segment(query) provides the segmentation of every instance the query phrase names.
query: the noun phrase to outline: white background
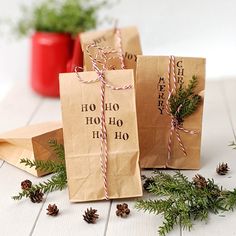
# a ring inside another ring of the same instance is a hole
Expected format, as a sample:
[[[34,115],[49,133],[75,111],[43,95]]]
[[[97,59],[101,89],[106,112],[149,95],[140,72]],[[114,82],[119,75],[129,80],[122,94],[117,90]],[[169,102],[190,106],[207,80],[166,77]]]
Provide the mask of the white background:
[[[99,14],[117,18],[120,26],[137,25],[140,32],[142,45],[144,54],[151,55],[167,55],[172,54],[182,56],[198,56],[207,58],[207,79],[215,79],[236,78],[236,61],[235,57],[236,51],[236,0],[230,0],[164,0],[119,0],[121,1],[110,10],[105,10]],[[13,81],[23,79],[28,79],[29,73],[30,40],[26,38],[22,40],[16,39],[11,34],[1,33],[6,31],[0,25],[0,97],[3,96],[3,90]],[[9,18],[16,20],[19,15],[19,6],[23,3],[29,4],[39,0],[0,0],[0,18]]]

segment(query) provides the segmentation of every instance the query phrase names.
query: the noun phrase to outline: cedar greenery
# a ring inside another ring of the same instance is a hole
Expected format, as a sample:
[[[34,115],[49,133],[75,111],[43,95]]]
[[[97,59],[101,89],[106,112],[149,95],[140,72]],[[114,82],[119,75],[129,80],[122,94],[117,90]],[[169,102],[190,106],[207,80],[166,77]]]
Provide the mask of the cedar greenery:
[[[198,188],[193,181],[189,181],[188,178],[178,171],[173,176],[162,172],[155,172],[156,174],[153,178],[155,182],[149,185],[149,192],[158,197],[154,200],[140,200],[136,202],[136,209],[143,210],[157,215],[161,214],[164,218],[163,224],[159,228],[158,232],[160,236],[164,236],[173,229],[175,225],[180,224],[185,229],[190,231],[193,226],[193,221],[198,220],[207,220],[210,213],[218,214],[221,211],[226,211],[233,210],[236,206],[236,187],[233,191],[225,190],[221,187],[215,184],[213,179],[207,179],[207,184],[205,188]]]
[[[198,107],[201,101],[201,96],[198,96],[200,95],[194,93],[194,91],[198,83],[197,78],[196,76],[192,76],[192,78],[189,82],[188,86],[184,87],[183,83],[180,84],[177,89],[176,93],[171,95],[170,98],[169,103],[170,101],[170,106],[171,114],[176,118],[180,125],[184,122],[184,118],[194,113]]]
[[[234,149],[236,149],[236,144],[233,140],[229,145],[230,146]]]
[[[17,24],[15,30],[19,36],[23,36],[28,35],[31,31],[50,32],[64,33],[68,33],[75,36],[79,33],[96,27],[97,23],[97,12],[106,5],[107,5],[107,1],[98,1],[95,3],[90,0],[42,0],[38,2],[38,1],[31,6],[27,6],[25,5],[21,6],[21,11],[22,15]]]
[[[57,162],[49,160],[47,161],[36,160],[32,161],[28,159],[21,159],[21,163],[25,164],[25,166],[29,166],[31,168],[35,167],[34,168],[38,170],[46,171],[54,173],[50,180],[49,178],[48,180],[38,184],[32,185],[31,189],[25,190],[21,190],[23,191],[17,194],[19,195],[11,197],[15,200],[20,200],[24,197],[28,198],[30,195],[38,190],[40,190],[44,193],[52,192],[52,191],[64,189],[67,185],[67,180],[65,164],[64,162],[65,160],[64,146],[62,144],[58,144],[56,140],[50,140],[49,143],[50,146],[57,155],[58,159],[58,161]]]

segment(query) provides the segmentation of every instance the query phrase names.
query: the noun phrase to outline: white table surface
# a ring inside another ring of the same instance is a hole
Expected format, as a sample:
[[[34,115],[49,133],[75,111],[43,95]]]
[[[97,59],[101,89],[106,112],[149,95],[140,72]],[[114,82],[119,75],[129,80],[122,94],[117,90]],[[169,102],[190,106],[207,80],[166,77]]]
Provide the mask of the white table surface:
[[[67,189],[46,194],[44,202],[35,205],[28,200],[15,201],[10,198],[20,190],[20,184],[22,180],[29,179],[35,183],[48,178],[36,178],[27,173],[12,166],[0,160],[0,236],[57,235],[101,236],[105,235],[110,236],[156,236],[158,227],[162,221],[161,216],[157,216],[137,211],[134,207],[134,200],[124,200],[128,203],[131,210],[131,215],[126,219],[118,218],[115,214],[116,204],[124,202],[118,200],[87,203],[80,203],[75,204],[69,203]],[[228,145],[231,141],[235,140],[236,124],[236,81],[223,81],[207,82],[204,113],[202,147],[202,168],[198,171],[182,171],[191,179],[197,172],[209,178],[215,178],[217,184],[221,184],[225,187],[231,189],[236,187],[236,150],[232,150]],[[61,120],[60,105],[59,99],[43,98],[33,93],[27,85],[24,83],[16,86],[11,90],[5,99],[0,102],[0,132],[9,130],[30,124],[54,120]],[[183,231],[179,225],[168,235],[172,236],[187,235],[198,236],[231,236],[236,235],[236,211],[226,213],[222,216],[211,215],[207,224],[203,222],[196,222],[191,232]],[[89,206],[97,209],[100,217],[97,223],[93,225],[85,223],[82,218],[83,213]],[[219,162],[227,162],[231,169],[228,175],[224,176],[217,176],[215,169]],[[46,209],[49,203],[56,203],[60,210],[60,214],[56,217],[49,217],[46,213]],[[143,171],[144,174],[149,175],[151,171]],[[146,192],[144,197],[149,197]]]

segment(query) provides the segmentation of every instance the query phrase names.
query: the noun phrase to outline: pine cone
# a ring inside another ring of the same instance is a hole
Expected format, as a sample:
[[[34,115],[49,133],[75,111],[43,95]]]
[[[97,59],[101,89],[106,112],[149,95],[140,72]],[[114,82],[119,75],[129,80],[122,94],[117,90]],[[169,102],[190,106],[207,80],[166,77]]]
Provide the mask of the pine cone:
[[[48,211],[47,214],[51,216],[56,216],[58,214],[59,210],[55,204],[51,205],[52,204],[49,204],[47,210]]]
[[[92,223],[92,224],[96,223],[96,221],[99,217],[99,215],[95,213],[98,211],[96,209],[92,209],[91,206],[89,210],[88,207],[83,216],[83,218],[87,223]]]
[[[227,163],[219,163],[218,168],[217,166],[216,171],[219,175],[224,175],[228,173],[226,172],[228,172],[230,168],[229,168]]]
[[[122,204],[117,204],[117,208],[116,215],[121,217],[123,218],[127,217],[130,213],[130,209],[128,208],[128,204],[124,203]]]
[[[21,188],[24,190],[29,190],[32,186],[32,182],[31,181],[27,179],[27,180],[22,181],[21,184]]]
[[[146,178],[145,182],[144,180],[143,188],[147,191],[149,190],[149,186],[154,183],[156,182],[154,180],[151,176],[150,178]]]
[[[44,194],[42,193],[40,189],[38,189],[35,191],[30,193],[30,197],[29,195],[30,200],[34,203],[38,203],[42,202]]]
[[[207,187],[207,182],[205,178],[199,174],[195,175],[193,178],[193,182],[196,187],[200,189],[203,189]]]

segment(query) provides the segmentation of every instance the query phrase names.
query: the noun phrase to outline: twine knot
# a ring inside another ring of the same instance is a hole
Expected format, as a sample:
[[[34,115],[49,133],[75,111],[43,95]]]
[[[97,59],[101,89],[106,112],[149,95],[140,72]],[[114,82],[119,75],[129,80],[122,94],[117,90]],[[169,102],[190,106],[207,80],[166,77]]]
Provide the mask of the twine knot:
[[[180,127],[181,123],[179,121],[176,117],[172,116],[171,122],[171,126],[175,128],[175,129],[179,127]]]
[[[183,104],[180,104],[174,115],[172,114],[170,104],[170,99],[172,95],[176,93],[177,89],[177,84],[175,70],[175,59],[174,55],[169,57],[168,76],[168,97],[166,103],[166,110],[167,114],[171,117],[171,125],[168,143],[168,159],[169,161],[171,157],[172,147],[173,135],[175,132],[180,148],[185,156],[187,156],[187,153],[179,132],[180,131],[187,133],[191,135],[195,135],[195,134],[199,133],[199,131],[189,130],[183,127],[183,120],[177,117],[180,112],[181,107],[182,109]],[[173,88],[171,88],[171,76],[172,74],[173,82]]]

